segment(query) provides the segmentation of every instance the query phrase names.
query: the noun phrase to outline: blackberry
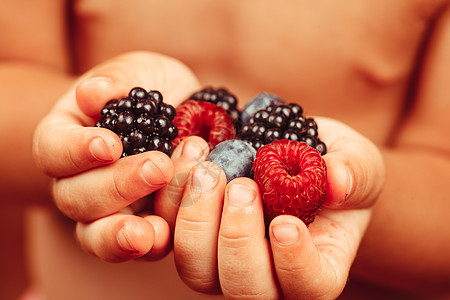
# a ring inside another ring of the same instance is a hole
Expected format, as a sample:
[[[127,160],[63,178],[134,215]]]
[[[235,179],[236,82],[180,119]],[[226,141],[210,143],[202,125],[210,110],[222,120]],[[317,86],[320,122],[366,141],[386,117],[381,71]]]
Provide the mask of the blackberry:
[[[223,108],[231,117],[236,130],[237,132],[241,126],[240,117],[241,113],[237,107],[238,101],[237,97],[225,88],[215,88],[208,86],[191,95],[187,100],[194,100],[213,103]]]
[[[176,112],[174,107],[163,102],[163,96],[159,91],[153,90],[148,92],[139,86],[131,89],[127,97],[123,97],[120,99],[114,99],[108,102],[101,111],[100,119],[95,126],[109,129],[116,133],[121,139],[123,146],[123,150],[122,157],[138,154],[147,151],[155,150],[163,152],[170,156],[174,150],[171,141],[177,137],[178,133],[178,129],[172,122],[175,116]]]
[[[263,109],[256,111],[241,128],[238,135],[238,139],[246,141],[252,145],[257,150],[261,147],[270,143],[276,140],[285,139],[293,141],[305,142],[310,146],[314,148],[322,155],[326,154],[327,150],[326,145],[318,138],[318,127],[313,118],[307,118],[303,115],[303,111],[302,107],[294,103],[286,104],[282,101],[277,101],[271,103]]]

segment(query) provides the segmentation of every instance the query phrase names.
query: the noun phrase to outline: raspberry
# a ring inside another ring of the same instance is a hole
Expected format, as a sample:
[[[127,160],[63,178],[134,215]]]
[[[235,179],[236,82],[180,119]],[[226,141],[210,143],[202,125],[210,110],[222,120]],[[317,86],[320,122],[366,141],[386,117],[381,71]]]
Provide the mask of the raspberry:
[[[287,214],[297,216],[307,225],[314,221],[317,211],[321,206],[324,200],[326,194],[327,170],[325,162],[317,151],[304,142],[290,141],[286,139],[282,139],[273,142],[260,148],[257,152],[253,167],[254,171],[254,179],[261,189],[263,200],[265,220],[267,225],[275,217],[282,214]]]
[[[239,133],[238,138],[248,142],[257,150],[262,146],[270,143],[275,140],[286,139],[293,141],[301,141],[305,142],[310,146],[316,149],[322,155],[327,153],[326,145],[318,138],[318,128],[316,123],[313,118],[305,118],[302,107],[294,103],[286,104],[279,99],[273,102],[263,109],[256,111],[253,115],[248,117],[248,122],[243,125]]]
[[[230,92],[225,88],[220,88],[216,89],[210,86],[208,86],[199,91],[196,92],[189,97],[188,100],[194,100],[208,102],[215,104],[223,108],[231,117],[236,130],[238,132],[240,125],[240,112],[237,108],[238,99],[235,95]]]
[[[121,139],[123,146],[123,150],[122,157],[141,153],[146,151],[155,150],[161,151],[170,156],[173,150],[171,142],[178,134],[177,128],[172,122],[175,116],[176,111],[174,107],[163,102],[163,96],[159,91],[153,90],[148,92],[144,89],[140,87],[135,87],[129,92],[128,96],[118,100],[114,99],[108,102],[101,111],[100,119],[95,126],[109,129],[115,132]]]
[[[236,132],[231,118],[223,108],[217,105],[208,102],[204,102],[193,100],[189,100],[176,108],[176,115],[173,122],[178,129],[178,136],[172,142],[175,148],[185,137],[195,135],[202,137],[208,142],[211,151],[217,144],[223,141],[235,138]]]

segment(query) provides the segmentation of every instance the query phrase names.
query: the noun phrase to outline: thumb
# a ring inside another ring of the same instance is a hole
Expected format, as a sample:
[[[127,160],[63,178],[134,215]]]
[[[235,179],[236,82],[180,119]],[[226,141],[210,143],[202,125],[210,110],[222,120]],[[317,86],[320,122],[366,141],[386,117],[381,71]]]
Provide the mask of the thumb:
[[[380,152],[374,144],[368,139],[344,124],[330,119],[322,118],[316,118],[321,128],[321,136],[328,146],[328,153],[323,156],[327,166],[327,196],[324,203],[325,207],[336,209],[365,208],[372,205],[381,191],[384,184],[385,172],[383,159]]]
[[[110,100],[126,96],[131,89],[137,86],[141,87],[147,90],[158,90],[163,94],[165,102],[176,106],[190,94],[197,90],[199,86],[197,79],[190,69],[177,60],[166,56],[154,53],[141,51],[139,52],[129,52],[116,57],[97,66],[81,77],[76,86],[76,97],[78,105],[82,112],[88,116],[93,117],[97,116],[105,104]]]

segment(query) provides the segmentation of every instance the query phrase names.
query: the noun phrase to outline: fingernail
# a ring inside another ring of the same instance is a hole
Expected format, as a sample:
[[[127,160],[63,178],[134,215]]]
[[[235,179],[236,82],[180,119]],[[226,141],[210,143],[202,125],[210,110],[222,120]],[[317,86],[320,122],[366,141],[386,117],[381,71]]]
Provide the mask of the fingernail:
[[[286,224],[279,224],[274,226],[273,229],[273,235],[278,244],[285,245],[289,245],[293,243],[298,240],[299,235],[299,231],[296,225],[294,224],[284,223]]]
[[[347,188],[345,198],[345,200],[348,199],[348,198],[352,192],[353,186],[353,177],[352,173],[350,169],[346,164],[345,167],[347,175]]]
[[[128,229],[126,223],[119,231],[117,235],[117,243],[119,244],[120,248],[126,252],[137,252],[137,249],[136,249],[131,241],[132,239],[131,235]]]
[[[83,87],[88,88],[94,91],[102,91],[111,89],[112,83],[112,78],[101,76],[98,76],[94,77],[88,78],[80,83],[80,86],[85,86]]]
[[[160,186],[165,185],[167,184],[167,180],[164,175],[164,174],[155,164],[155,163],[150,160],[148,160],[142,165],[141,170],[142,174],[144,178],[149,185],[156,186]]]
[[[98,86],[98,84],[107,86],[106,85],[110,86],[112,82],[112,78],[104,76],[96,76],[89,78],[84,82],[95,82]]]
[[[246,186],[238,184],[232,184],[229,186],[228,197],[228,204],[235,206],[241,207],[245,207],[250,205],[254,199],[255,199],[256,195],[254,190]]]
[[[191,183],[192,188],[197,190],[198,193],[212,191],[217,184],[219,179],[217,174],[210,168],[196,168],[192,176]]]
[[[195,142],[185,142],[183,146],[181,154],[182,157],[189,160],[200,161],[200,160],[204,154],[205,149],[201,149],[203,148]]]
[[[113,158],[111,154],[111,152],[107,145],[103,139],[99,137],[95,137],[91,142],[89,146],[91,154],[96,160],[104,162],[109,162],[113,160]]]

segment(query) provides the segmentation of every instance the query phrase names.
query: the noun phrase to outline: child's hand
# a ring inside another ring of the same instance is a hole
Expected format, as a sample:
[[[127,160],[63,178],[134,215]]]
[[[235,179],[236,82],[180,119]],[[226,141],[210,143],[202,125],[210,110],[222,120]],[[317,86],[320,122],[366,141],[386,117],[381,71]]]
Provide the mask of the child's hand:
[[[182,279],[194,290],[207,293],[221,293],[230,298],[252,297],[259,298],[278,298],[282,295],[288,298],[335,298],[340,294],[346,283],[349,270],[371,215],[371,207],[382,188],[384,180],[384,166],[380,153],[370,141],[341,123],[326,118],[316,118],[320,128],[321,137],[328,146],[328,153],[324,156],[328,169],[328,196],[316,219],[308,228],[296,217],[284,215],[273,219],[269,229],[270,245],[266,238],[261,197],[258,186],[253,180],[246,178],[235,179],[227,185],[223,171],[213,163],[203,162],[196,165],[186,179],[184,194],[179,193],[180,201],[178,212],[173,215],[176,220],[174,239],[174,251],[177,268]],[[171,202],[158,197],[158,203],[176,203],[174,193]],[[182,162],[174,161],[175,168],[183,168]]]
[[[127,95],[129,90],[136,86],[158,90],[163,93],[165,102],[175,105],[198,88],[198,82],[192,73],[179,62],[160,55],[140,52],[134,52],[113,59],[95,68],[82,77],[73,88],[61,98],[50,113],[39,125],[35,134],[33,151],[36,163],[44,172],[53,177],[52,191],[57,207],[66,215],[77,222],[76,234],[82,247],[89,252],[106,261],[122,261],[143,256],[149,259],[156,259],[165,255],[170,249],[170,233],[168,225],[162,218],[152,215],[136,216],[130,212],[129,205],[166,185],[174,176],[174,168],[171,159],[161,152],[154,151],[119,159],[122,152],[122,143],[115,133],[106,129],[93,127],[95,120],[105,103],[112,99]]]

